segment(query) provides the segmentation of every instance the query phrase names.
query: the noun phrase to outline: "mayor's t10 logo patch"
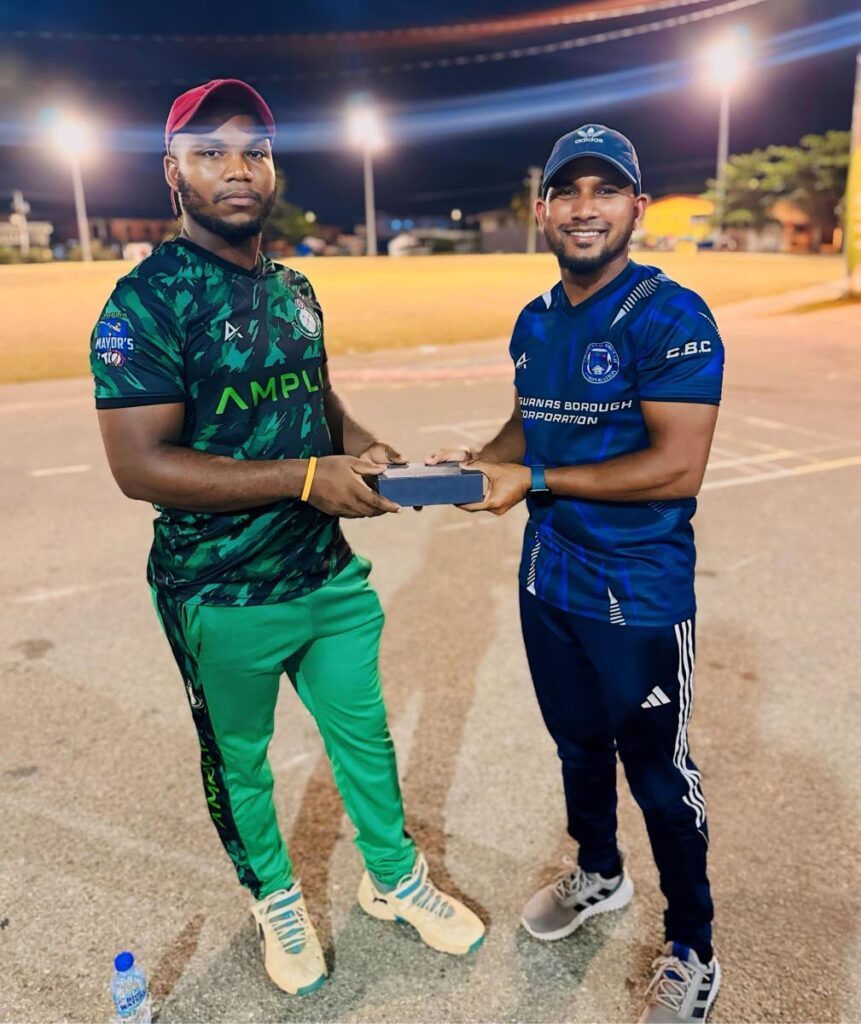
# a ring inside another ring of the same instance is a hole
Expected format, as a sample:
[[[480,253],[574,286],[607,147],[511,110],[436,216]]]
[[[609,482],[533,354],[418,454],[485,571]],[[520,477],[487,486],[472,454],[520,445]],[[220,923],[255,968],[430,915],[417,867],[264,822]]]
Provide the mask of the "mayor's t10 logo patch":
[[[129,356],[134,350],[134,342],[131,336],[131,327],[126,319],[118,318],[105,318],[98,323],[93,346],[97,355],[106,365],[117,366],[123,366]]]

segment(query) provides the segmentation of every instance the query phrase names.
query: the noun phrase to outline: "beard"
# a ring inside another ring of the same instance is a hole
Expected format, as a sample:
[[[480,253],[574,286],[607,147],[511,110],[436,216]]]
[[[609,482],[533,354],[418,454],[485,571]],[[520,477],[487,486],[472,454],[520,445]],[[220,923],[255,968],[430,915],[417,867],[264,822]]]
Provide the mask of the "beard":
[[[264,199],[256,217],[244,222],[236,223],[205,212],[207,204],[200,194],[193,188],[182,174],[177,174],[177,189],[180,195],[182,212],[202,227],[225,240],[232,245],[236,245],[260,234],[275,202],[276,194],[274,190]]]
[[[633,213],[628,226],[622,232],[618,239],[614,241],[608,237],[601,251],[595,254],[573,255],[566,251],[564,240],[555,229],[551,229],[550,222],[545,222],[544,233],[549,249],[556,257],[561,271],[565,271],[578,276],[588,276],[599,270],[628,249],[636,222],[636,213]]]

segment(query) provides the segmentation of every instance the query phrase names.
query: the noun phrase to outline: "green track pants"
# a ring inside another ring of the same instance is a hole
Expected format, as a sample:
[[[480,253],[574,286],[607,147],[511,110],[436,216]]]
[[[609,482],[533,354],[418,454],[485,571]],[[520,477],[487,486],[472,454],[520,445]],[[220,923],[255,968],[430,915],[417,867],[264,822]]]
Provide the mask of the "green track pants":
[[[356,842],[369,871],[380,881],[393,885],[413,868],[416,848],[406,833],[394,748],[388,728],[378,672],[378,649],[384,614],[376,594],[368,582],[369,563],[356,555],[332,581],[310,594],[282,603],[240,607],[180,603],[162,590],[152,590],[156,608],[184,680],[200,743],[202,776],[210,815],[242,882],[258,899],[293,883],[293,867],[279,829],[272,798],[273,775],[267,758],[281,673],[286,672],[319,729],[346,809],[357,831]]]

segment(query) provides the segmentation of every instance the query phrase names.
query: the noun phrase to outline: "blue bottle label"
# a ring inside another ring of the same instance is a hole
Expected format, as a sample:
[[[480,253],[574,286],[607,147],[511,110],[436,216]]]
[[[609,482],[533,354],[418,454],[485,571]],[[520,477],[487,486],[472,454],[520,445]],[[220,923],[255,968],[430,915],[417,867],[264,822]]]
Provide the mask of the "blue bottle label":
[[[116,1003],[117,1011],[120,1017],[131,1016],[143,1002],[146,996],[146,991],[142,988],[136,988],[124,994]]]

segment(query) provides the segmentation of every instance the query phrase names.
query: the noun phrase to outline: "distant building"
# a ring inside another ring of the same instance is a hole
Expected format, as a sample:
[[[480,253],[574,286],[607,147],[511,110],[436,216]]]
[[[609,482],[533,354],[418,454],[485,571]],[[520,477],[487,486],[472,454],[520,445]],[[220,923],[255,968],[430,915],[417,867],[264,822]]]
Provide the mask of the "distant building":
[[[528,226],[511,208],[500,208],[477,213],[469,218],[479,226],[479,251],[486,253],[500,252],[505,253],[526,253]],[[537,252],[547,252],[548,248],[542,232],[537,231]]]
[[[722,248],[741,251],[800,253],[820,251],[839,251],[840,243],[839,233],[819,246],[809,217],[805,211],[790,201],[781,199],[774,203],[768,213],[771,220],[760,227],[737,226],[724,228],[718,233],[711,223],[715,208],[712,200],[697,195],[675,194],[656,199],[649,204],[636,239],[638,245],[647,249],[673,249],[699,246],[712,239]]]
[[[781,199],[774,203],[769,212],[774,221],[760,229],[728,229],[724,233],[737,242],[739,248],[756,249],[760,251],[777,251],[788,253],[840,252],[842,238],[839,228],[832,237],[820,237],[807,212],[789,200]]]
[[[26,221],[26,230],[29,236],[29,247],[49,248],[51,244],[51,237],[54,227],[53,223],[38,221]],[[20,221],[0,220],[0,247],[13,248],[22,248],[22,225]]]
[[[148,242],[155,246],[161,243],[166,235],[177,233],[177,221],[169,219],[126,218],[90,218],[92,237],[101,241],[106,245],[116,245],[123,247],[129,243]]]
[[[652,200],[647,207],[643,221],[641,242],[648,248],[675,248],[680,241],[692,247],[705,241],[713,231],[710,223],[715,207],[712,201],[696,195],[674,194]]]
[[[409,231],[402,232],[388,241],[387,250],[390,256],[424,255],[444,253],[451,254],[469,254],[479,252],[480,235],[478,231],[447,228],[426,228],[416,227]]]

